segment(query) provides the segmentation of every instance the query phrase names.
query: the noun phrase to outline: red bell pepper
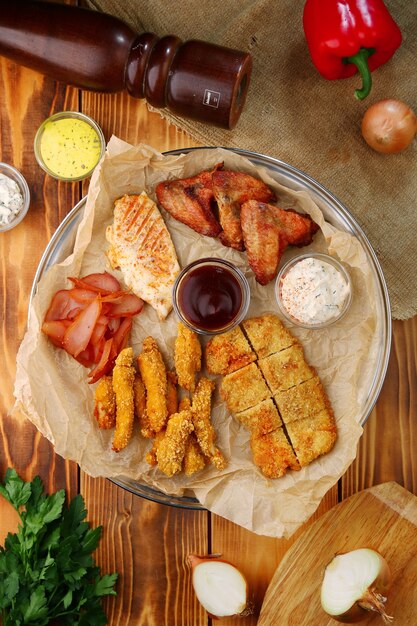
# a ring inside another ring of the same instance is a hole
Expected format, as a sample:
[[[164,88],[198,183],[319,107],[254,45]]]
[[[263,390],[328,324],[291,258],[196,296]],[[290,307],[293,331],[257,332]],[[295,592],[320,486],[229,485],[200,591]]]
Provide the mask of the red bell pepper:
[[[402,42],[401,32],[382,0],[307,0],[304,8],[303,21],[304,30],[313,63],[323,77],[330,80],[350,77],[359,70],[362,78],[362,87],[354,93],[358,99],[363,99],[369,94],[372,84],[371,72],[389,60]]]

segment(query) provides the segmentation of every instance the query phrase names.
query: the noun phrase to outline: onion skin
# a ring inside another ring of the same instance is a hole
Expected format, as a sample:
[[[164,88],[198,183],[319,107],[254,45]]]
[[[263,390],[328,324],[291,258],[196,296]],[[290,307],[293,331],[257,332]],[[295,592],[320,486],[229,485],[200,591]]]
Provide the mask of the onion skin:
[[[381,568],[377,578],[369,585],[367,591],[361,599],[353,603],[349,610],[342,614],[336,615],[328,613],[332,619],[342,623],[357,623],[369,616],[370,613],[376,613],[381,615],[385,623],[392,623],[392,618],[386,615],[385,610],[384,603],[386,599],[384,596],[388,591],[390,587],[392,578],[390,569],[385,559],[376,550],[372,550],[378,554],[380,558]],[[340,552],[334,556],[339,556],[347,553]]]
[[[376,102],[368,108],[363,117],[361,127],[362,135],[367,144],[376,151],[384,154],[397,153],[406,149],[413,141],[417,132],[417,117],[411,108],[405,103],[401,101],[392,99],[387,99]]]
[[[229,565],[239,572],[240,575],[246,583],[246,599],[248,596],[248,586],[246,578],[238,568],[228,561],[220,558],[219,554],[199,556],[201,555],[198,555],[191,554],[187,556],[187,562],[193,573],[197,566],[208,561],[215,561]],[[244,617],[253,614],[253,608],[247,598],[245,607],[241,612],[234,615],[229,615],[226,617]],[[216,620],[221,619],[220,616],[212,614],[205,609],[210,618]],[[194,589],[199,600],[195,587]],[[193,582],[193,588],[194,586],[194,580]],[[205,608],[203,604],[201,605]]]

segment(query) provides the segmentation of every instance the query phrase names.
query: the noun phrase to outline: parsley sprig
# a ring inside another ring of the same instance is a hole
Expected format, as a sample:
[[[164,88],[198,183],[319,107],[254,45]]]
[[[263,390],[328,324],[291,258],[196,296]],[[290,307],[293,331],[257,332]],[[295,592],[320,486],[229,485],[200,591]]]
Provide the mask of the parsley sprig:
[[[118,574],[100,575],[100,568],[95,565],[92,553],[96,548],[101,537],[102,527],[92,528],[85,520],[87,513],[82,496],[78,494],[66,508],[64,489],[50,495],[45,495],[41,479],[37,475],[32,482],[24,482],[14,469],[7,469],[4,485],[0,482],[0,492],[18,512],[21,520],[16,534],[8,533],[4,547],[0,547],[0,613],[2,626],[45,626],[52,624],[79,626],[105,626],[107,619],[102,607],[102,598],[106,595],[116,595],[114,587]]]

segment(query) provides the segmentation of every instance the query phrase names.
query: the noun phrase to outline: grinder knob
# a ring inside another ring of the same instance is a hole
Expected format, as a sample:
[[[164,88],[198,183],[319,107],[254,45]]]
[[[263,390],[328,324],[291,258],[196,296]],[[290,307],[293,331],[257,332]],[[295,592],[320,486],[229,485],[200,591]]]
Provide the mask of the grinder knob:
[[[15,1],[0,0],[0,54],[60,81],[88,90],[104,92],[117,92],[126,89],[133,97],[146,98],[149,104],[157,108],[167,108],[175,114],[230,129],[237,123],[244,104],[249,84],[252,66],[251,56],[247,53],[196,40],[184,42],[176,36],[157,37],[154,33],[137,33],[121,20],[108,14],[68,5],[21,0]]]

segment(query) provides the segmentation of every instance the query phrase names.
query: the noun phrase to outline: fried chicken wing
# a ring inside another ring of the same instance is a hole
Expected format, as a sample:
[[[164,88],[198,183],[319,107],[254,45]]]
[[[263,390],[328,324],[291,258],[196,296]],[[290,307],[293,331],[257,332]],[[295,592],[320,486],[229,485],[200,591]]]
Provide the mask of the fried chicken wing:
[[[223,164],[217,164],[212,171],[204,171],[192,177],[181,179],[165,181],[158,184],[156,188],[156,194],[160,205],[177,220],[183,223],[202,235],[216,237],[221,231],[221,227],[213,212],[212,207],[214,200],[212,177],[213,172]]]
[[[156,456],[159,469],[168,476],[171,477],[182,470],[182,465],[185,454],[188,438],[194,427],[190,410],[184,410],[174,414],[169,418],[165,434],[161,441],[157,444]]]
[[[279,229],[274,216],[267,204],[251,200],[243,204],[241,208],[241,223],[244,241],[249,264],[256,277],[257,282],[262,285],[266,285],[276,276],[280,259],[283,252]]]
[[[94,415],[100,429],[112,429],[116,424],[116,401],[111,376],[103,376],[100,380],[95,390],[94,411]]]
[[[199,339],[193,331],[180,322],[178,325],[178,333],[175,342],[175,367],[178,377],[178,384],[184,389],[191,392],[195,391],[195,374],[201,370],[201,363],[202,351]]]
[[[199,381],[192,399],[192,419],[197,440],[203,454],[214,464],[217,469],[224,469],[226,462],[221,453],[215,445],[216,434],[211,421],[211,397],[215,387],[214,382],[204,377],[202,377]]]
[[[286,247],[287,245],[300,246],[308,245],[312,242],[314,234],[319,230],[319,226],[313,221],[309,215],[305,214],[301,214],[292,209],[285,210],[269,204],[270,209],[274,216],[280,229],[281,244]]]
[[[244,243],[241,225],[240,210],[242,204],[249,200],[256,200],[262,202],[269,202],[275,199],[275,195],[269,187],[260,180],[248,174],[225,169],[215,171],[212,176],[214,196],[217,202],[219,214],[219,220],[223,230],[219,236],[222,243],[227,246],[240,250],[244,250]]]
[[[168,414],[166,393],[167,395],[167,375],[165,366],[162,355],[155,340],[151,337],[147,337],[144,341],[142,350],[137,359],[138,367],[144,384],[146,389],[146,411],[149,421],[149,426],[155,434],[164,428]]]
[[[113,451],[118,452],[125,448],[132,434],[134,417],[134,395],[133,388],[135,376],[135,370],[132,365],[133,359],[133,349],[129,347],[121,351],[116,359],[113,371],[112,383],[116,402],[116,426],[113,441]]]
[[[288,245],[302,246],[311,243],[313,235],[318,229],[318,225],[307,215],[300,214],[293,210],[284,210],[266,203],[250,200],[241,206],[241,221],[243,236],[248,258],[249,264],[255,275],[257,282],[265,286],[276,276],[282,255]]]

